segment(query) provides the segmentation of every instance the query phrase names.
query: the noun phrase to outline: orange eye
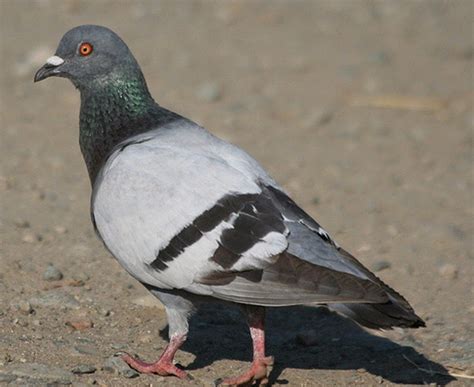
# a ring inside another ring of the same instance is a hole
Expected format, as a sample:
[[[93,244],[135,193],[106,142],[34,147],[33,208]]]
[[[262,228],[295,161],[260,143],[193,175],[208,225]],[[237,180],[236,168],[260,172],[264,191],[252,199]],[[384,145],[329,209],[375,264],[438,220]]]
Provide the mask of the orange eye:
[[[82,56],[87,56],[91,54],[93,50],[93,48],[91,44],[89,43],[82,43],[79,48],[79,51]]]

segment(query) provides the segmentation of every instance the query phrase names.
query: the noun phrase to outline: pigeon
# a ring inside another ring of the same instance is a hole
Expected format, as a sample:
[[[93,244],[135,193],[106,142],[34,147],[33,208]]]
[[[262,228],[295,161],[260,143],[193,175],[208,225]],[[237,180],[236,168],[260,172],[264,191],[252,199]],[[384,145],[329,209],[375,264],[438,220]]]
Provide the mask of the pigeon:
[[[157,104],[151,95],[139,65],[124,41],[109,28],[93,25],[82,25],[68,31],[62,38],[55,53],[35,74],[35,82],[54,76],[68,78],[79,91],[81,96],[79,141],[92,186],[90,213],[95,231],[106,247],[131,276],[141,283],[165,305],[169,328],[169,343],[156,363],[147,363],[126,353],[121,354],[124,361],[139,372],[190,378],[188,374],[173,362],[175,354],[187,337],[190,316],[204,303],[213,302],[239,306],[247,320],[253,343],[253,360],[249,370],[239,376],[220,379],[220,385],[268,384],[268,372],[274,358],[265,354],[265,308],[301,305],[325,306],[368,328],[387,329],[394,327],[414,328],[426,326],[404,297],[384,283],[332,239],[322,226],[292,200],[282,187],[245,151],[215,136],[194,122]]]

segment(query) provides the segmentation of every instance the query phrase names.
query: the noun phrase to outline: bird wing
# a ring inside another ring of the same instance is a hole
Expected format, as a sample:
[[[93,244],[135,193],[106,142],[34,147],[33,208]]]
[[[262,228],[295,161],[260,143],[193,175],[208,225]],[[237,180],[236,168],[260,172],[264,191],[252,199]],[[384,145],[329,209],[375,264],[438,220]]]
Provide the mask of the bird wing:
[[[254,159],[241,150],[213,136],[195,124],[185,121],[130,139],[116,148],[101,171],[96,181],[92,198],[92,216],[98,233],[108,248],[131,275],[150,286],[179,289],[232,301],[258,305],[290,305],[306,303],[349,302],[386,302],[388,297],[382,287],[371,279],[357,260],[347,258],[321,227],[290,200]]]

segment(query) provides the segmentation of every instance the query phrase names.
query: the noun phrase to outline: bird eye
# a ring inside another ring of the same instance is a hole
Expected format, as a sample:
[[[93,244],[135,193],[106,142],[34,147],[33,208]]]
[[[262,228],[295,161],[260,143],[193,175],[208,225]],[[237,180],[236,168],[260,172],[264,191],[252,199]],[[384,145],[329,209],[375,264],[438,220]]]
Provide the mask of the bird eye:
[[[82,43],[79,48],[79,53],[83,56],[87,56],[91,54],[93,50],[93,46],[89,43]]]

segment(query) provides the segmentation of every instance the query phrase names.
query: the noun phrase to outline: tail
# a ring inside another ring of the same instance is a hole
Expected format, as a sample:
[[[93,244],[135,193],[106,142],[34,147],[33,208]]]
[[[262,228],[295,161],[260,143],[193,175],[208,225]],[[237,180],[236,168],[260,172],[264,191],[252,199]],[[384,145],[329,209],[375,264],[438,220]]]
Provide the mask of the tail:
[[[385,303],[362,303],[358,304],[354,303],[340,303],[328,304],[329,308],[355,321],[361,325],[373,329],[390,329],[394,327],[411,328],[426,327],[425,323],[414,311],[406,299],[393,289],[387,285],[372,273],[366,269],[370,279],[381,287],[387,294],[389,301]],[[349,253],[342,249],[338,250],[347,257],[356,260]]]
[[[373,329],[392,329],[393,327],[412,328],[425,327],[425,322],[411,310],[408,310],[392,300],[383,304],[328,304],[329,308],[351,319],[365,327]]]

